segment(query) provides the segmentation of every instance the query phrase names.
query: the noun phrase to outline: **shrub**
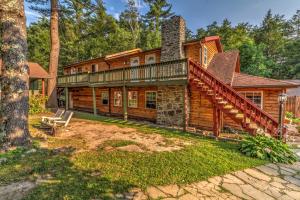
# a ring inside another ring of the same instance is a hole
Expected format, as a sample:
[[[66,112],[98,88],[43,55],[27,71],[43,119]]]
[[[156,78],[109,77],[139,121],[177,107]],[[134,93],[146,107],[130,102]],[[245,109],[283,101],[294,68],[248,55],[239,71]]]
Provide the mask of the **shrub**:
[[[240,148],[241,152],[251,157],[256,157],[260,159],[267,160],[268,160],[274,163],[292,163],[297,161],[297,158],[293,151],[292,151],[288,145],[279,140],[265,136],[261,135],[258,135],[254,137],[250,136],[245,137],[245,138],[242,142]]]
[[[45,106],[46,100],[47,102],[47,97],[43,97],[42,95],[32,95],[31,97],[30,95],[29,102],[29,113],[31,114],[35,114],[42,113],[46,111]]]

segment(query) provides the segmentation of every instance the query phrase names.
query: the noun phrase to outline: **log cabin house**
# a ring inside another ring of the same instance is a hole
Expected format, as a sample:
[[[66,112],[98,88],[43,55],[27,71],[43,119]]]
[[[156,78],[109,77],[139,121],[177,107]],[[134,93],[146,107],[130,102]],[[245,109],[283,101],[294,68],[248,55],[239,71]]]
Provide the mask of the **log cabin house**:
[[[96,114],[115,116],[122,116],[126,121],[127,117],[151,121],[160,124],[186,128],[193,127],[208,130],[212,130],[217,137],[222,127],[229,126],[255,133],[259,128],[276,137],[279,129],[278,116],[278,95],[286,92],[287,87],[288,89],[296,86],[288,82],[248,75],[240,72],[239,51],[232,51],[224,52],[218,36],[209,36],[199,40],[185,41],[185,21],[179,16],[175,16],[165,21],[162,26],[162,47],[145,51],[135,49],[71,64],[64,67],[64,75],[58,78],[58,88],[65,88],[66,94],[66,107],[70,109],[92,112]]]

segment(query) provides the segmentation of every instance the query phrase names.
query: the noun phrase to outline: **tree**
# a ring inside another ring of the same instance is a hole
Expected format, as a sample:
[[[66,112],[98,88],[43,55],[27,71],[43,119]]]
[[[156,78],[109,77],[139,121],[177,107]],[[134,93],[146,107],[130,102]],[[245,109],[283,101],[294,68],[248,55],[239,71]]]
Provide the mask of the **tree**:
[[[45,16],[48,16],[50,13],[50,47],[49,68],[49,72],[50,78],[48,79],[47,90],[48,99],[47,106],[53,108],[57,107],[57,103],[56,82],[58,70],[59,56],[60,47],[59,32],[59,0],[27,0],[29,2],[35,4],[31,8],[39,12]],[[45,8],[49,2],[50,1],[50,12],[47,7]]]
[[[140,24],[140,15],[135,0],[128,0],[128,2],[126,10],[121,13],[120,18],[120,23],[122,27],[131,32],[132,38],[132,42],[135,49],[138,46],[140,38],[140,31],[141,33]]]
[[[48,88],[47,86],[48,101],[47,103],[48,107],[57,107],[57,96],[56,85],[58,69],[59,55],[60,48],[59,33],[59,29],[58,31],[59,25],[59,21],[58,4],[58,0],[51,0],[51,8],[50,29],[51,47],[50,54],[49,67],[49,71],[50,79],[48,79]]]
[[[1,31],[2,45],[2,66],[1,89],[1,107],[0,111],[1,116],[0,123],[0,142],[2,147],[4,148],[12,146],[26,145],[29,141],[28,118],[28,95],[29,73],[29,69],[26,56],[27,54],[26,27],[24,8],[24,4],[23,0],[2,0],[0,7],[0,22],[2,27]]]
[[[293,16],[291,20],[290,21],[292,29],[292,37],[295,37],[296,39],[300,39],[300,10],[297,10],[296,14],[294,15]]]
[[[162,22],[167,19],[174,15],[174,13],[170,11],[172,10],[172,5],[166,0],[145,0],[145,3],[149,6],[149,10],[143,17],[143,23],[144,21],[143,28],[143,33],[142,37],[143,45],[143,49],[149,49],[159,47],[161,46],[161,35],[160,33]]]
[[[27,30],[28,53],[29,60],[33,62],[36,62],[40,64],[48,70],[49,63],[50,49],[50,35],[49,31],[50,27],[50,23],[48,19],[44,18],[43,18],[38,21],[38,22],[30,24],[30,25]]]

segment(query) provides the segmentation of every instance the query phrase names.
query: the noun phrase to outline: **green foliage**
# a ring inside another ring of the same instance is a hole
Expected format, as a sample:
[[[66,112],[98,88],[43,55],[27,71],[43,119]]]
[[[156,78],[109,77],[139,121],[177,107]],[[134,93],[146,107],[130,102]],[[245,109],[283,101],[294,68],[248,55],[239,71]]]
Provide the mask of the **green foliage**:
[[[285,114],[285,118],[289,120],[291,123],[295,124],[299,124],[300,122],[300,118],[295,117],[294,113],[290,112],[286,112]]]
[[[297,161],[297,157],[296,156],[287,144],[285,144],[281,141],[276,139],[261,135],[258,135],[254,137],[250,136],[246,137],[242,142],[240,148],[241,152],[247,155],[247,156],[254,157],[264,160],[268,160],[274,163],[293,163]]]
[[[32,114],[36,114],[46,112],[45,106],[46,100],[47,102],[47,97],[43,97],[42,95],[32,95],[31,97],[30,95],[29,102],[29,113]]]

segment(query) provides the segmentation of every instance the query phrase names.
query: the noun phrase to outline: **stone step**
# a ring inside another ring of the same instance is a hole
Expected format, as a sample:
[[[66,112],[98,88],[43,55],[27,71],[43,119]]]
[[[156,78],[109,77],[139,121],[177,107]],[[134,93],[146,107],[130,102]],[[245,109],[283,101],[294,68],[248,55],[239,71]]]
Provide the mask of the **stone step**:
[[[218,104],[225,105],[229,103],[226,101],[219,101]]]
[[[248,125],[250,129],[258,129],[258,127],[256,123],[251,123]]]

